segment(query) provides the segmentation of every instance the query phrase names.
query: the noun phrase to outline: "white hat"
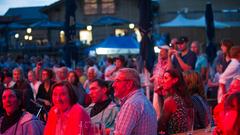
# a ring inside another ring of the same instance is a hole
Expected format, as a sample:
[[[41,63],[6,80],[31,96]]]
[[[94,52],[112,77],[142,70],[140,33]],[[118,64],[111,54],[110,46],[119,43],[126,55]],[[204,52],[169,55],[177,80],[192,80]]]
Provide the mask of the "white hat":
[[[171,48],[167,45],[163,45],[161,46],[157,46],[161,49],[164,49],[169,50]]]

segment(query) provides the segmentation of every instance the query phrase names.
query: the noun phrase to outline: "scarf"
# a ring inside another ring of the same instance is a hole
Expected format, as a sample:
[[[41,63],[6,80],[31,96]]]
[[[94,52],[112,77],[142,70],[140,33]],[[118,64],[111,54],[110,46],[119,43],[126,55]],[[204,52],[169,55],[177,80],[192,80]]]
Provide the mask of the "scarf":
[[[21,110],[16,110],[13,114],[9,116],[5,113],[3,117],[3,118],[0,129],[1,134],[2,134],[7,130],[13,126],[13,125],[19,121],[23,113],[23,111]]]
[[[90,117],[92,117],[96,115],[106,108],[111,102],[111,99],[106,99],[108,100],[98,103],[96,103],[93,107],[90,113]]]

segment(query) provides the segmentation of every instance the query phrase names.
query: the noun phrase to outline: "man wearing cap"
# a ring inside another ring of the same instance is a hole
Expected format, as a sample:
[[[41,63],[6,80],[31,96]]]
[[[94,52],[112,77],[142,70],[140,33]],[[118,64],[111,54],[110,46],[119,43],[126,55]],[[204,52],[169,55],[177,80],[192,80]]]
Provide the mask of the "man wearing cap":
[[[176,68],[181,72],[189,70],[194,70],[197,57],[195,53],[188,49],[188,38],[186,37],[180,37],[176,43],[178,48],[178,51],[171,49],[169,50],[168,57],[168,63],[171,68]]]

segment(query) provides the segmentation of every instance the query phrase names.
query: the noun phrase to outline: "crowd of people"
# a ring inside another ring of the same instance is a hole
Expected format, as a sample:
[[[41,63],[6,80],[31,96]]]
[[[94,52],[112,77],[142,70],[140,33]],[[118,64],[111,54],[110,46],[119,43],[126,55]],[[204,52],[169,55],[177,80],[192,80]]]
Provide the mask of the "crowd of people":
[[[89,58],[84,65],[78,65],[74,67],[66,67],[61,59],[49,58],[46,54],[43,58],[33,56],[29,59],[27,55],[14,59],[9,55],[0,57],[0,91],[1,95],[0,122],[0,135],[29,135],[33,134],[56,135],[93,135],[97,133],[106,132],[106,134],[123,135],[142,135],[173,134],[185,132],[189,130],[189,109],[194,110],[193,125],[194,130],[207,128],[209,125],[214,127],[213,133],[217,135],[240,135],[240,45],[235,45],[229,40],[222,40],[220,43],[218,54],[213,62],[209,62],[207,55],[202,50],[202,44],[198,41],[191,41],[185,36],[171,39],[171,45],[165,44],[159,45],[160,52],[153,71],[151,77],[145,77],[144,80],[150,82],[147,87],[151,90],[151,96],[146,97],[146,84],[137,69],[137,59],[133,57],[126,57],[121,55],[115,58],[109,57],[103,60],[99,61],[95,58]],[[208,102],[216,100],[215,104]]]

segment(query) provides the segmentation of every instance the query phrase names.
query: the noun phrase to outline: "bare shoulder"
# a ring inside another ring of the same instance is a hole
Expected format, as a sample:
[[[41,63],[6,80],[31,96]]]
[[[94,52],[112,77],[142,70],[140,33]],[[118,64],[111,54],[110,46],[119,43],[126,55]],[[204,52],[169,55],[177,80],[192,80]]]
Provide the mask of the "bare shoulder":
[[[174,112],[176,109],[176,103],[174,99],[172,98],[174,97],[169,96],[171,97],[167,97],[164,101],[164,108],[169,111],[172,112]]]

